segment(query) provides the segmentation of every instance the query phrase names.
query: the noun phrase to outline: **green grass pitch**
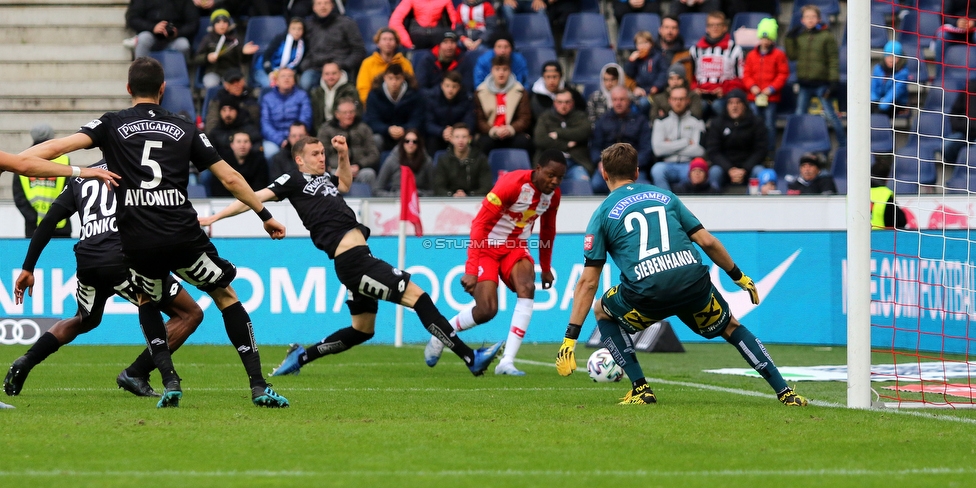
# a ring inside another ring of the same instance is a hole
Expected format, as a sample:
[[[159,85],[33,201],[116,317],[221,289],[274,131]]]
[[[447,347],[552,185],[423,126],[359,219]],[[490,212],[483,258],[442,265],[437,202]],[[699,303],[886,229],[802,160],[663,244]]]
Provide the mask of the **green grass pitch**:
[[[471,375],[449,351],[435,369],[424,366],[421,347],[363,346],[307,365],[300,375],[273,379],[274,387],[293,403],[288,410],[254,408],[236,352],[229,346],[188,346],[174,356],[186,393],[179,409],[155,409],[155,399],[137,398],[115,387],[114,377],[139,352],[139,347],[67,346],[33,370],[20,397],[0,397],[17,409],[0,411],[0,486],[419,486],[709,486],[972,486],[976,468],[976,410],[910,412],[856,411],[844,408],[847,387],[842,383],[800,383],[796,389],[816,403],[804,409],[782,407],[762,379],[704,374],[702,369],[746,366],[734,349],[723,343],[687,345],[685,354],[641,354],[641,362],[660,403],[649,406],[620,406],[615,403],[630,388],[627,383],[595,384],[582,371],[562,379],[551,365],[557,344],[525,344],[518,365],[529,374],[521,378]],[[845,364],[845,349],[772,345],[768,349],[780,365]],[[266,372],[281,360],[285,347],[264,345],[260,350]],[[25,351],[24,346],[2,346],[0,360],[4,367]],[[591,350],[580,346],[577,360],[582,367]]]

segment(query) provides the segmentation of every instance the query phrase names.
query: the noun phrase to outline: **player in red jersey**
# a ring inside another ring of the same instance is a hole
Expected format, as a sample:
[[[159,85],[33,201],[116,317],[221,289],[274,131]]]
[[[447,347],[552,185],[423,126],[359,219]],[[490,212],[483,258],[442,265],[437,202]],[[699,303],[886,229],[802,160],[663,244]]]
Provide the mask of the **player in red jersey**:
[[[499,276],[508,288],[517,294],[517,300],[503,356],[494,373],[521,376],[525,373],[515,368],[514,359],[522,342],[533,311],[535,284],[535,263],[528,249],[528,240],[535,222],[541,217],[539,256],[542,272],[542,283],[544,290],[552,286],[553,276],[551,269],[552,244],[555,236],[556,216],[561,196],[559,187],[567,169],[565,156],[559,150],[546,150],[540,157],[535,170],[519,170],[508,173],[498,179],[491,191],[485,198],[472,226],[465,273],[461,280],[465,290],[475,298],[475,303],[450,320],[452,327],[459,332],[491,320],[497,313],[497,289]],[[425,361],[428,366],[435,366],[443,350],[443,344],[433,337],[425,348]]]

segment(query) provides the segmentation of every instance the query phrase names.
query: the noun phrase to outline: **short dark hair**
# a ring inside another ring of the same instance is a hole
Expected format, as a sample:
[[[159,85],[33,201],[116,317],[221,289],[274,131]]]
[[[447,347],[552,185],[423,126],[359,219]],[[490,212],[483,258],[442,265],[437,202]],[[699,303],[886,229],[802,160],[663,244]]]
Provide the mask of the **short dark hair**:
[[[564,165],[568,165],[564,154],[560,150],[554,149],[547,149],[539,156],[538,161],[538,166],[542,167],[547,165],[548,163],[553,162]]]
[[[461,129],[463,130],[467,130],[470,134],[471,130],[470,128],[466,123],[462,122],[457,122],[459,123],[456,123],[451,126],[453,130]]]
[[[548,67],[554,67],[559,75],[562,77],[563,75],[563,71],[562,67],[558,61],[552,60],[543,64],[541,71],[544,75]]]
[[[601,151],[601,160],[605,171],[610,180],[626,180],[633,179],[638,167],[638,159],[636,149],[631,145],[627,143],[616,143]]]
[[[616,66],[610,66],[606,67],[605,73],[610,75],[618,79],[620,78],[619,71]]]
[[[149,97],[153,98],[157,97],[165,78],[163,68],[160,62],[153,58],[149,57],[140,57],[133,61],[130,65],[128,72],[128,82],[129,88],[133,97]]]
[[[405,72],[402,66],[398,63],[392,63],[387,66],[386,70],[384,71],[383,76],[390,74],[397,76],[403,76]]]
[[[663,23],[663,20],[670,20],[680,25],[680,21],[678,17],[675,15],[670,14],[665,16],[664,15],[661,19]]]
[[[293,145],[292,150],[292,155],[293,161],[299,156],[303,154],[304,148],[306,145],[315,144],[319,144],[323,142],[316,137],[308,136],[300,139]]]
[[[334,102],[333,109],[333,113],[336,113],[338,110],[340,105],[347,103],[351,103],[358,108],[358,102],[356,99],[349,97],[342,97]]]
[[[554,92],[554,96],[558,96],[565,93],[568,93],[572,95],[572,90],[564,87],[563,88],[559,88]]]
[[[510,57],[505,55],[495,56],[492,58],[491,65],[492,67],[499,66],[506,66],[511,68],[511,61]]]
[[[291,127],[301,127],[305,129],[307,134],[308,132],[308,127],[302,122],[298,120],[292,122],[289,128],[289,132]]]
[[[247,136],[250,142],[251,140],[251,134],[247,132],[248,131],[241,129],[237,129],[239,130],[235,130],[231,136],[231,142],[235,139],[238,134],[243,134]]]
[[[463,84],[463,79],[461,75],[456,71],[448,71],[444,76],[444,80],[449,80],[460,85]]]

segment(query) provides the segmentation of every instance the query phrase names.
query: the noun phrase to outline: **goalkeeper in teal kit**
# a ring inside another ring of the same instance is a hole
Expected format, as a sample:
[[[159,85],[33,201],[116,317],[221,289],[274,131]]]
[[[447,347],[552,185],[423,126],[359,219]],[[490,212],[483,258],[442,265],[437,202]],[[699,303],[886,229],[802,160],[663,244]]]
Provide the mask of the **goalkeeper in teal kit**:
[[[596,304],[594,312],[604,344],[632,381],[632,389],[623,399],[622,404],[648,404],[656,402],[656,397],[646,381],[636,356],[629,334],[638,332],[658,321],[675,315],[696,333],[708,339],[720,336],[733,345],[746,360],[771,386],[782,403],[788,406],[806,406],[808,401],[789,388],[759,339],[733,317],[725,300],[710,282],[708,269],[702,262],[695,243],[744,290],[748,292],[754,305],[759,303],[758,293],[752,280],[740,271],[720,241],[710,234],[674,194],[652,185],[635,183],[638,171],[636,150],[628,144],[617,143],[602,151],[603,172],[612,192],[592,216],[584,240],[585,269],[575,287],[573,307],[565,338],[556,359],[557,372],[566,377],[576,369],[575,346],[581,327],[593,301],[602,269],[608,253],[621,271],[619,284],[609,289]]]

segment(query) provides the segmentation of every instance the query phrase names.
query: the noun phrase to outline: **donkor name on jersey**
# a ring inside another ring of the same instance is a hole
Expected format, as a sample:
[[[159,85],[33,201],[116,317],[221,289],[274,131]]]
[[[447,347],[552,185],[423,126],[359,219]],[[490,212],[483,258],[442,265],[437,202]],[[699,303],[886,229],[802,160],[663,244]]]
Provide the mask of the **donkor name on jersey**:
[[[177,141],[181,139],[186,132],[175,124],[170,122],[146,120],[140,120],[127,123],[118,127],[118,131],[121,136],[126,139],[133,135],[138,134],[153,133],[166,135]]]
[[[104,218],[87,222],[83,224],[80,233],[80,240],[84,240],[89,237],[110,231],[113,232],[118,232],[115,215],[110,217]]]
[[[641,261],[634,266],[634,270],[638,280],[640,280],[659,272],[670,270],[678,267],[697,264],[694,254],[689,249],[680,251],[658,255]]]
[[[176,189],[149,190],[139,189],[126,189],[125,206],[179,206],[186,202],[186,196]]]

